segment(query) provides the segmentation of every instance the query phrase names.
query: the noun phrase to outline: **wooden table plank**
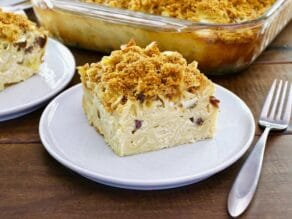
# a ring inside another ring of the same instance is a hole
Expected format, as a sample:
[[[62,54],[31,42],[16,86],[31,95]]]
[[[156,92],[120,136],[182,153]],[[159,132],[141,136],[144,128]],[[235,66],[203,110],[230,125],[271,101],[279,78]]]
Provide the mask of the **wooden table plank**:
[[[290,47],[288,48],[269,48],[261,54],[259,58],[256,60],[255,64],[292,64],[292,46],[290,49]]]
[[[82,218],[86,216],[90,218],[133,218],[137,217],[174,218],[200,218],[208,215],[208,218],[222,218],[227,217],[226,202],[228,192],[234,178],[242,163],[243,158],[233,166],[203,182],[181,188],[161,191],[150,191],[146,192],[117,189],[101,185],[87,180],[68,170],[51,158],[40,144],[0,144],[0,218],[20,217],[26,218],[49,218],[53,216],[59,218]],[[292,215],[292,168],[292,157],[291,136],[273,136],[269,141],[259,188],[257,195],[250,208],[243,218],[265,218],[276,215],[280,218],[287,218]]]
[[[19,118],[3,122],[0,122],[0,143],[29,143],[40,142],[38,133],[38,129],[39,121],[43,108],[42,108],[38,110],[37,111]]]

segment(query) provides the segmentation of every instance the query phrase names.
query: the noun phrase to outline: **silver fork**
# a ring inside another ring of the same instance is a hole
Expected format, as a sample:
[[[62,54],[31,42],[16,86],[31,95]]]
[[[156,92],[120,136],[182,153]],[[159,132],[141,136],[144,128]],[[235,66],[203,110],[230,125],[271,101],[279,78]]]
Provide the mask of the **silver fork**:
[[[281,79],[278,84],[276,79],[272,85],[269,92],[264,104],[260,117],[259,121],[259,125],[265,127],[264,131],[260,138],[254,147],[252,151],[242,167],[235,180],[228,197],[228,212],[232,217],[236,217],[242,214],[246,209],[250,203],[253,197],[257,187],[260,176],[263,160],[265,147],[268,135],[271,130],[284,130],[288,127],[290,119],[292,107],[292,84],[287,81],[283,83]]]

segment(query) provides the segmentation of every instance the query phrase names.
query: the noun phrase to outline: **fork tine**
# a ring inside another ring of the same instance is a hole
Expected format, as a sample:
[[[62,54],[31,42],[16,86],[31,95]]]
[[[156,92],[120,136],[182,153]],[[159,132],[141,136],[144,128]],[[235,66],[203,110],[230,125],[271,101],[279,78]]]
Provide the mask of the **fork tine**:
[[[276,108],[278,104],[280,94],[282,86],[282,80],[280,80],[280,81],[277,88],[275,98],[273,104],[272,109],[270,113],[270,119],[273,119],[275,116]]]
[[[260,117],[267,117],[268,115],[269,109],[272,101],[275,88],[276,87],[277,79],[275,79],[271,87],[264,103],[261,113]]]
[[[288,81],[286,81],[284,85],[283,91],[281,97],[280,104],[279,102],[278,112],[276,118],[276,120],[281,120],[281,116],[283,111],[284,103],[287,91],[288,85]]]
[[[291,113],[292,109],[292,84],[290,84],[290,89],[289,93],[286,107],[285,112],[283,118],[284,121],[288,123],[290,120]]]

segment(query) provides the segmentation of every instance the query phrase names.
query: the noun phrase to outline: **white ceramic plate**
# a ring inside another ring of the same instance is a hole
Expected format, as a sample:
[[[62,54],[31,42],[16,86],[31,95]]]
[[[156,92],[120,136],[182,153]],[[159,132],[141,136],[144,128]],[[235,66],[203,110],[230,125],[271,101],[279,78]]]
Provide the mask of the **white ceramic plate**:
[[[33,3],[29,2],[24,3],[23,0],[0,0],[0,7],[5,11],[11,11],[16,13],[25,15],[25,12],[23,10],[27,9],[32,8],[32,4]]]
[[[43,64],[41,65],[40,72],[24,82],[12,85],[0,92],[0,121],[3,121],[21,116],[35,110],[66,87],[74,75],[75,69],[75,61],[71,52],[63,45],[57,41],[52,39],[49,39]]]
[[[221,101],[217,132],[215,138],[191,144],[187,144],[163,150],[125,157],[119,157],[113,153],[109,147],[105,143],[102,137],[88,123],[81,106],[82,93],[82,89],[81,85],[76,85],[63,93],[53,100],[46,108],[41,118],[39,130],[41,139],[47,151],[57,160],[65,166],[88,178],[100,183],[112,186],[131,189],[147,190],[173,188],[197,182],[202,180],[220,171],[229,166],[237,160],[245,153],[252,141],[255,130],[255,123],[251,112],[244,102],[231,92],[217,85],[217,91],[216,95]]]
[[[22,2],[22,0],[1,0],[0,2],[0,6],[6,6],[16,4]]]

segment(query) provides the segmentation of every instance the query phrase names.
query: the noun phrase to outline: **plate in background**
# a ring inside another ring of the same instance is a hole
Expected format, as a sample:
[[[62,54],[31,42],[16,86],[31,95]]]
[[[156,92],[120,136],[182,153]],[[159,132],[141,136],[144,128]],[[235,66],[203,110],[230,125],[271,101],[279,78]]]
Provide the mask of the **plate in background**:
[[[10,86],[0,92],[0,121],[3,121],[21,116],[35,110],[47,102],[51,98],[57,94],[69,84],[73,77],[75,72],[75,60],[69,49],[56,40],[49,39],[44,58],[44,63],[41,65],[40,72],[27,80]]]

